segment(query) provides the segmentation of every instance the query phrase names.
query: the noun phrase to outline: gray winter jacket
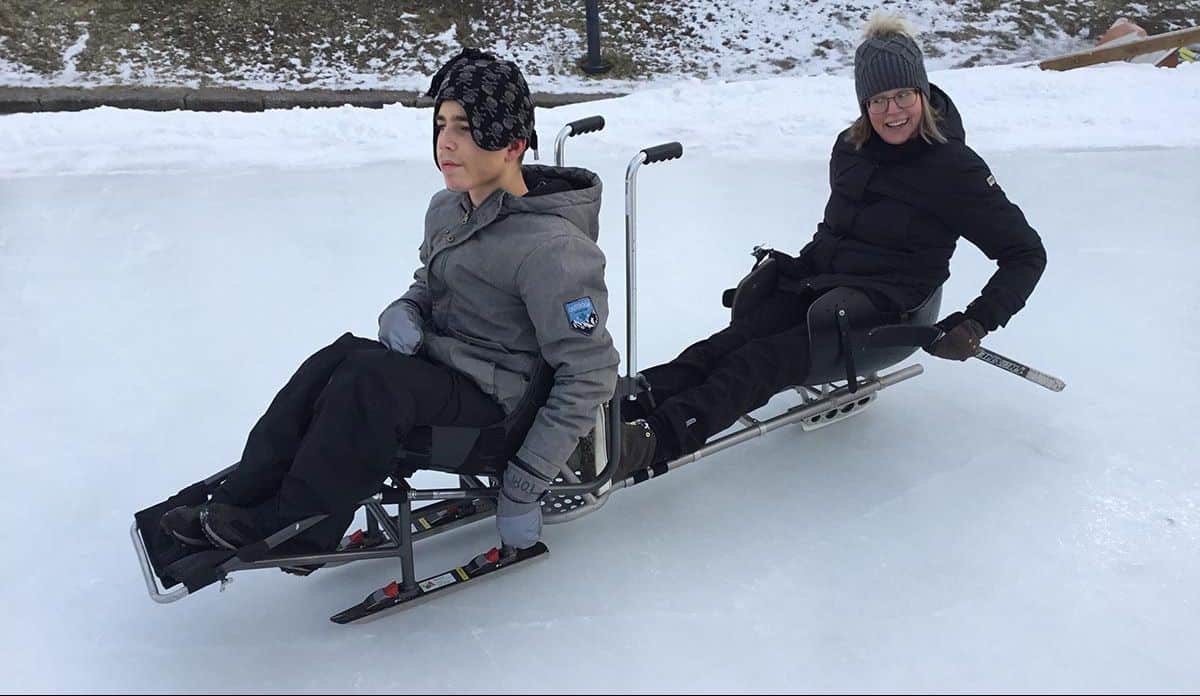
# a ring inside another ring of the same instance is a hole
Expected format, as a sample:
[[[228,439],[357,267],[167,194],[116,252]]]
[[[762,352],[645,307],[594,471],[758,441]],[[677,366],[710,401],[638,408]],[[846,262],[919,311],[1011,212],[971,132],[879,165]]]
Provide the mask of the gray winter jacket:
[[[400,300],[411,300],[420,307],[425,324],[422,353],[431,360],[465,373],[509,413],[521,398],[541,358],[555,370],[555,384],[516,456],[550,480],[593,424],[596,407],[611,398],[615,388],[619,358],[606,327],[609,311],[604,275],[605,257],[596,243],[602,183],[594,173],[583,169],[527,165],[522,170],[530,192],[521,198],[499,189],[474,210],[467,192],[441,191],[432,198],[426,217],[425,232],[413,284]]]

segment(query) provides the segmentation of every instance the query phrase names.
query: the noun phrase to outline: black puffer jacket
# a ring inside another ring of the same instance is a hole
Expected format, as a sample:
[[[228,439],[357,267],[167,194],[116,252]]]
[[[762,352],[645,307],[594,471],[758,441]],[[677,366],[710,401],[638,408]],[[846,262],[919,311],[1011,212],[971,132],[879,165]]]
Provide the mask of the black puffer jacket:
[[[1045,268],[1046,254],[1038,233],[1030,227],[1020,209],[1008,200],[985,163],[966,143],[961,119],[952,101],[941,89],[931,85],[932,103],[944,117],[939,126],[949,142],[931,145],[919,137],[897,147],[883,142],[876,133],[859,151],[841,133],[834,146],[830,166],[831,194],[816,234],[793,263],[784,264],[784,284],[798,290],[847,286],[865,289],[876,301],[890,302],[895,310],[913,308],[949,277],[949,262],[960,235],[979,247],[999,267],[965,313],[991,331],[1004,324],[1023,307]]]

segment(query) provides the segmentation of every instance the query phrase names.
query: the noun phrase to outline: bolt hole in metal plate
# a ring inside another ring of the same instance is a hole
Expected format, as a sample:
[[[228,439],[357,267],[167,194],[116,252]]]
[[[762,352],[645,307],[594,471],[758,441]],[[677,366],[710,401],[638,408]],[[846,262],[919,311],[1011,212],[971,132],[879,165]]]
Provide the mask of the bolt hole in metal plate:
[[[543,509],[549,512],[560,513],[569,512],[584,506],[585,502],[581,496],[559,496],[542,501]]]

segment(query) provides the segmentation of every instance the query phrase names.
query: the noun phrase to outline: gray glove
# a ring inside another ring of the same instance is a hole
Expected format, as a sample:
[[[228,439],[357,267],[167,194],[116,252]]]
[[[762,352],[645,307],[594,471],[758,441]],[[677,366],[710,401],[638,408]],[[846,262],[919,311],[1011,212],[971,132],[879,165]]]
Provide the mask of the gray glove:
[[[506,468],[498,501],[497,516],[497,528],[503,545],[520,549],[524,549],[532,546],[539,541],[542,527],[542,515],[540,499],[547,492],[548,482],[529,471],[527,466],[519,463],[510,462]]]
[[[408,355],[414,355],[420,347],[423,337],[423,318],[419,307],[413,301],[401,299],[394,303],[382,312],[379,318],[379,340],[391,350]]]

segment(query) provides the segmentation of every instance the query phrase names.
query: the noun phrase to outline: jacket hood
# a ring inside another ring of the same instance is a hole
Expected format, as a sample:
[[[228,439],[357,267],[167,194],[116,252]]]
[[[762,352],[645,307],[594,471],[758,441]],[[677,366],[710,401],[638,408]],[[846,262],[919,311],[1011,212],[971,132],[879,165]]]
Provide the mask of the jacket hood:
[[[965,143],[965,129],[962,122],[961,116],[949,95],[936,85],[931,84],[930,103],[941,114],[942,118],[938,125],[947,139]]]
[[[593,241],[598,240],[602,185],[600,179],[595,173],[582,168],[558,167],[539,165],[523,165],[522,172],[529,192],[522,197],[503,194],[499,216],[527,213],[552,215],[564,218]]]

